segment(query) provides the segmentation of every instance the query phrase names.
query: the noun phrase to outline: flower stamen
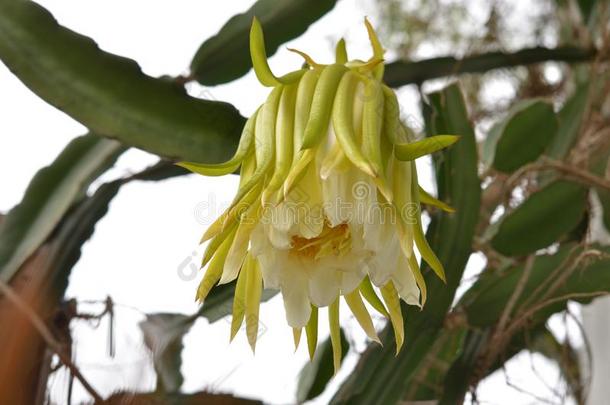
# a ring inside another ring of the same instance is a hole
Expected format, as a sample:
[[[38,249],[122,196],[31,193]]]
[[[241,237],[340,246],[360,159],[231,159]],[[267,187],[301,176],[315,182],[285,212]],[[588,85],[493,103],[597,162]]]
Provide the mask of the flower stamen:
[[[344,223],[331,227],[327,221],[325,221],[323,229],[319,236],[310,239],[297,235],[293,236],[291,240],[292,243],[290,253],[299,257],[318,260],[331,255],[339,257],[348,254],[351,248],[351,235],[348,224]]]

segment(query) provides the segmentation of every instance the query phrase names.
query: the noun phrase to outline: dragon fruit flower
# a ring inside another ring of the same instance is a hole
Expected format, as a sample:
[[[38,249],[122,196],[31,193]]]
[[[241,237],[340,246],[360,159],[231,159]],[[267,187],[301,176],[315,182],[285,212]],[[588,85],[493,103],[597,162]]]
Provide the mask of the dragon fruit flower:
[[[209,241],[202,263],[207,268],[196,297],[201,303],[215,285],[236,281],[231,332],[232,340],[245,319],[248,340],[254,351],[258,330],[259,305],[263,288],[279,290],[282,295],[288,325],[293,328],[296,347],[305,327],[311,357],[317,344],[318,308],[328,307],[331,336],[336,371],[341,360],[339,306],[341,296],[369,338],[380,342],[365,302],[389,320],[394,328],[397,353],[403,343],[404,329],[399,300],[422,307],[426,300],[426,287],[413,246],[437,275],[444,280],[444,268],[426,241],[421,223],[420,202],[451,211],[450,207],[426,193],[418,184],[414,159],[446,147],[457,140],[457,136],[439,135],[416,142],[400,120],[397,96],[382,80],[384,70],[383,49],[369,21],[364,19],[374,54],[368,61],[349,60],[343,39],[337,44],[335,64],[318,64],[304,52],[293,50],[305,59],[303,68],[280,77],[274,76],[267,62],[262,28],[255,17],[250,32],[250,49],[254,71],[261,84],[272,89],[267,99],[246,122],[238,147],[232,159],[220,164],[179,163],[195,173],[211,176],[231,174],[239,169],[240,181],[238,192],[231,205],[209,228],[201,241]]]

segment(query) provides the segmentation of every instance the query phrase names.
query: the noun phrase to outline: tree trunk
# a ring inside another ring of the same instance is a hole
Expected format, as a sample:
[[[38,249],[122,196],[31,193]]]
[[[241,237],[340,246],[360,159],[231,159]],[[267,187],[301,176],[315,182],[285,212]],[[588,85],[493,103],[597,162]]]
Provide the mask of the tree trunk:
[[[46,344],[25,314],[17,309],[6,297],[0,296],[0,361],[0,404],[22,405],[29,405],[36,404],[37,393],[41,384],[46,384],[46,375],[41,375],[41,370],[47,369],[43,365],[50,357],[45,355]],[[23,266],[11,282],[11,286],[14,290],[34,311],[43,320],[49,320],[55,311],[58,300],[57,294],[53,287],[53,282],[49,278],[53,276],[48,273],[46,263],[49,248],[45,245],[40,248]]]

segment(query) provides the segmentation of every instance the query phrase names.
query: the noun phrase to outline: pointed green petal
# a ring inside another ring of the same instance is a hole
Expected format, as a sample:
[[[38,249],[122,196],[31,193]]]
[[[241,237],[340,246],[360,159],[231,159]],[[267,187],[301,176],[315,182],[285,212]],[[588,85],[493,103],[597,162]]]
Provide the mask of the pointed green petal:
[[[290,72],[278,78],[278,81],[285,85],[296,84],[309,69],[304,68],[294,71]]]
[[[262,209],[260,200],[258,198],[243,216],[239,223],[234,239],[228,251],[219,282],[220,285],[233,281],[237,276],[240,268],[247,254],[251,232],[258,223],[262,213]]]
[[[218,164],[202,164],[190,162],[179,162],[177,165],[185,168],[195,173],[210,176],[220,176],[232,173],[239,167],[246,156],[253,146],[255,123],[260,107],[247,121],[242,132],[238,147],[233,157],[226,162]]]
[[[333,355],[334,375],[338,372],[340,368],[342,357],[342,353],[341,340],[340,333],[341,335],[339,320],[339,297],[330,305],[328,311],[331,342],[333,350]]]
[[[305,130],[309,117],[315,90],[320,74],[320,70],[309,70],[303,76],[298,85],[296,100],[294,128],[294,159],[300,153]]]
[[[400,299],[396,290],[392,282],[390,281],[380,289],[384,300],[388,309],[395,336],[396,346],[396,355],[400,350],[404,341],[404,326],[400,303]]]
[[[286,86],[280,100],[275,130],[276,134],[275,141],[275,168],[274,173],[263,193],[263,202],[267,202],[270,196],[278,190],[282,185],[291,167],[293,156],[293,145],[294,139],[293,135],[294,127],[295,106],[297,90],[297,85]]]
[[[344,65],[334,64],[324,68],[316,85],[309,117],[305,131],[301,149],[308,149],[318,144],[323,137],[327,134],[328,127],[337,89],[342,77],[348,70]]]
[[[338,42],[335,49],[336,63],[339,64],[343,64],[347,63],[348,59],[348,56],[346,48],[346,43],[343,37]]]
[[[243,267],[239,274],[236,285],[234,297],[233,306],[231,325],[231,330],[230,341],[232,341],[239,330],[242,324],[245,313],[246,286],[248,273]]]
[[[297,49],[291,48],[286,48],[290,51],[299,55],[304,59],[307,64],[308,65],[314,68],[319,68],[323,66],[319,64],[314,61],[313,58],[306,53]]]
[[[427,299],[427,289],[425,281],[421,272],[419,264],[415,255],[411,255],[408,259],[409,267],[415,279],[417,285],[420,290],[421,296],[421,304],[422,308],[425,304]]]
[[[395,93],[392,89],[383,84],[382,89],[384,97],[384,114],[383,135],[389,140],[391,144],[395,144],[397,140],[397,135],[400,129],[400,107]]]
[[[227,240],[232,243],[236,233],[237,229],[237,222],[224,229],[217,235],[211,240],[206,248],[202,261],[202,267],[206,265],[212,258],[218,250],[221,245]]]
[[[418,185],[417,176],[417,172],[415,168],[415,163],[411,161],[411,173],[412,177],[411,188],[413,200],[416,205],[417,211],[414,216],[415,223],[413,227],[414,229],[414,237],[415,243],[423,259],[429,264],[432,269],[443,282],[446,282],[446,278],[443,266],[442,264],[430,246],[426,238],[422,227],[417,186]]]
[[[229,237],[223,241],[218,250],[212,259],[198,288],[196,296],[196,300],[201,303],[203,302],[215,284],[219,281],[223,271],[223,267],[231,244]]]
[[[231,207],[226,210],[208,228],[201,239],[200,244],[215,237],[229,227],[237,223],[244,212],[244,208],[247,208],[254,203],[260,194],[261,187],[256,187],[251,190],[239,201],[234,201]]]
[[[318,334],[318,308],[312,305],[310,318],[305,328],[306,332],[307,341],[310,360],[313,360],[317,344]]]
[[[245,314],[247,338],[253,352],[255,351],[256,342],[258,333],[260,300],[262,292],[262,276],[259,264],[257,260],[248,254],[246,260],[248,263],[247,268],[248,274],[246,283],[245,300]]]
[[[372,177],[377,177],[378,174],[362,153],[356,142],[353,123],[353,106],[357,81],[357,77],[353,72],[348,72],[342,78],[338,88],[333,109],[332,122],[337,140],[348,159],[357,167],[364,172]]]
[[[381,154],[381,135],[383,120],[383,110],[384,96],[380,85],[377,80],[367,79],[365,83],[363,113],[363,124],[362,149],[363,155],[367,157],[373,168],[379,175],[375,182],[381,192],[389,203],[393,200],[392,192],[386,180],[385,175],[384,165]]]
[[[281,84],[272,72],[268,64],[265,46],[263,30],[258,19],[254,16],[252,23],[250,33],[250,51],[253,67],[256,75],[260,83],[265,86],[270,87],[277,86]]]
[[[369,338],[377,343],[381,344],[369,313],[365,306],[358,289],[356,289],[350,293],[345,295],[344,298],[350,309],[358,322]]]
[[[369,38],[373,51],[373,57],[370,59],[378,59],[383,60],[384,54],[384,50],[373,27],[367,18],[365,18],[365,24]],[[375,70],[375,76],[378,80],[382,79],[384,72],[384,65],[380,64]]]
[[[413,200],[411,193],[412,188],[411,184],[412,180],[411,169],[411,164],[395,160],[392,167],[393,176],[394,205],[399,220],[397,229],[401,248],[405,256],[410,257],[413,253],[413,224],[415,220],[412,216],[419,215],[419,211],[413,211],[413,207],[417,207]]]
[[[444,202],[437,199],[428,193],[420,186],[418,186],[418,190],[420,202],[423,204],[431,205],[441,209],[442,210],[450,213],[455,212],[455,209]]]
[[[334,143],[326,156],[322,162],[320,170],[320,177],[323,179],[327,179],[331,173],[335,170],[345,167],[346,163],[350,163],[338,143]]]
[[[285,181],[283,190],[284,196],[287,196],[302,177],[306,172],[307,167],[313,160],[315,156],[315,149],[306,149],[308,150],[302,151],[296,162],[291,169]]]
[[[293,336],[295,348],[295,353],[298,348],[300,343],[302,332],[302,328],[293,328]]]
[[[256,121],[255,136],[255,145],[256,167],[255,171],[244,184],[241,184],[230,208],[231,209],[237,205],[246,194],[250,192],[256,185],[260,185],[263,177],[272,167],[274,155],[274,146],[276,134],[275,130],[276,120],[281,95],[283,91],[283,86],[279,86],[272,90],[265,103],[261,108],[260,115]]]
[[[384,316],[389,319],[390,316],[383,303],[375,291],[368,275],[362,280],[359,289],[362,295],[367,301],[371,306]]]
[[[429,137],[422,140],[410,143],[396,144],[395,147],[395,155],[397,159],[404,161],[412,161],[422,156],[430,154],[440,150],[449,146],[456,142],[459,138],[459,136],[451,135],[438,135]]]
[[[372,71],[375,71],[379,66],[383,66],[384,59],[375,58],[363,63],[354,62],[349,64],[349,66],[355,68],[357,72],[362,74],[366,74]],[[378,80],[376,76],[374,77]]]

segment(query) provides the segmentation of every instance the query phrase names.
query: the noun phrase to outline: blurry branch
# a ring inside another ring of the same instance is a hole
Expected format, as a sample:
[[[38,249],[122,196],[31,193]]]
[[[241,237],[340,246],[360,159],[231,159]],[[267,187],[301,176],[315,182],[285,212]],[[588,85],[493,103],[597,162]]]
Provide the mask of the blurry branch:
[[[554,170],[561,173],[565,177],[575,181],[580,182],[586,185],[610,190],[610,181],[605,179],[590,172],[560,161],[544,157],[540,159],[540,161],[529,164],[522,167],[512,175],[505,182],[505,190],[507,194],[511,191],[527,172],[536,172],[544,170]]]
[[[171,393],[173,394],[149,393],[121,393],[114,394],[101,404],[108,405],[197,405],[201,404],[216,405],[262,405],[261,401],[235,397],[228,394],[221,394],[205,392],[199,392],[191,394]]]
[[[65,353],[61,345],[54,337],[52,333],[45,324],[29,305],[17,295],[9,285],[0,280],[0,292],[20,311],[24,314],[38,332],[48,346],[59,358],[64,365],[68,367],[73,376],[81,383],[84,388],[94,399],[96,403],[101,402],[102,398],[88,382],[77,367]]]
[[[587,49],[575,47],[561,47],[552,49],[543,47],[535,47],[509,53],[499,51],[465,57],[460,59],[452,56],[439,57],[415,62],[398,61],[386,64],[384,80],[388,86],[397,87],[408,84],[418,84],[428,80],[464,73],[480,73],[495,69],[526,65],[550,61],[559,61],[571,63],[583,62],[591,60],[599,53],[594,49]]]

